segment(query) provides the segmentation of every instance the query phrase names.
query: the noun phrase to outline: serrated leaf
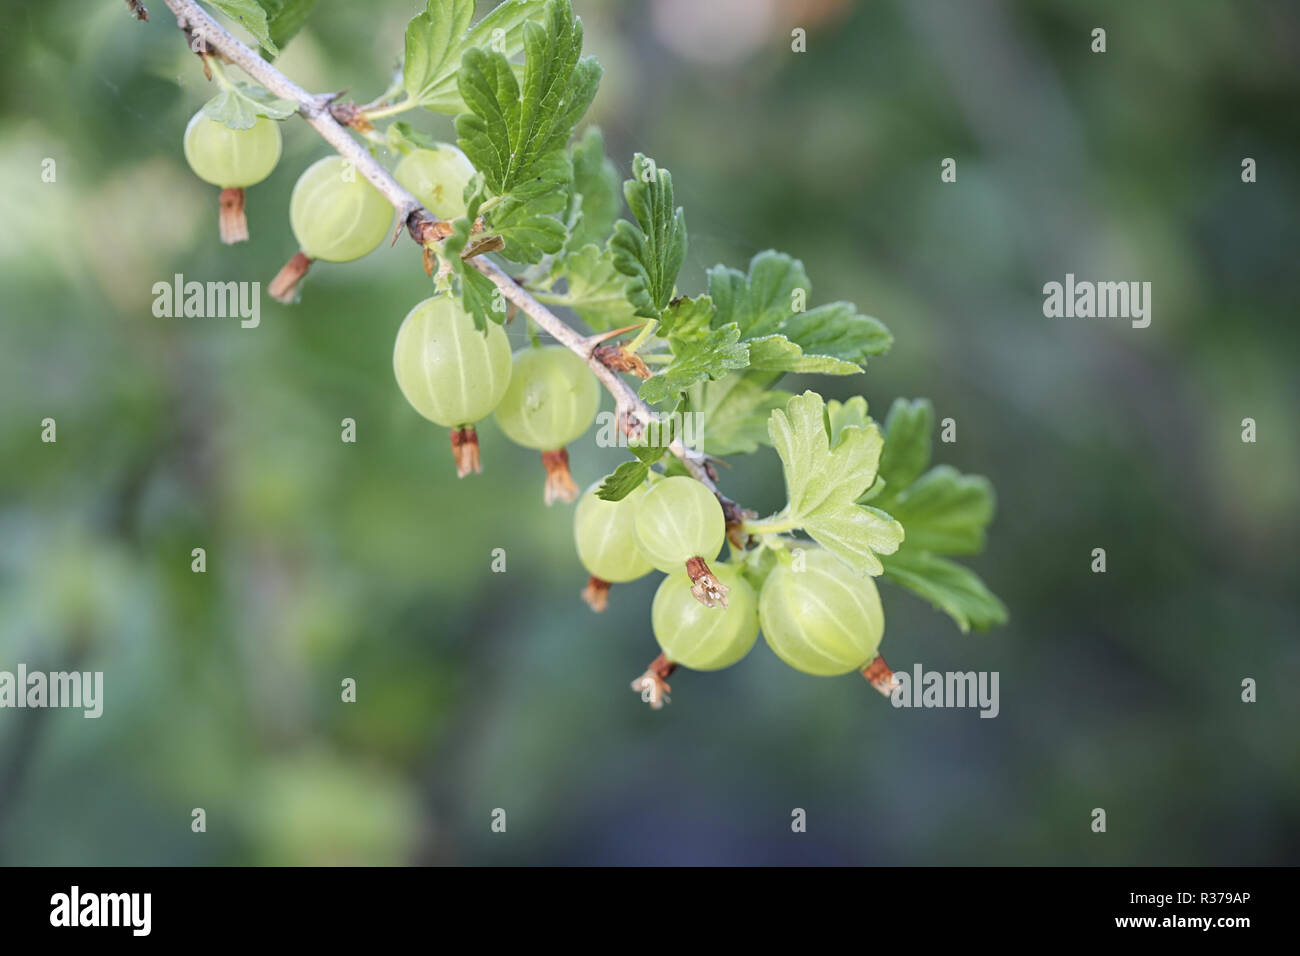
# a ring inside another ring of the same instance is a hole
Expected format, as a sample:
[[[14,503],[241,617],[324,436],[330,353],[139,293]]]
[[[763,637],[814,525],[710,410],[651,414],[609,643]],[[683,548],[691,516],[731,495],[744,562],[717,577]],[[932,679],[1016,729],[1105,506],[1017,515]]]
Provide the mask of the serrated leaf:
[[[256,0],[206,0],[209,4],[240,24],[254,39],[262,47],[272,54],[278,54],[279,49],[270,35],[266,8]]]
[[[996,509],[992,484],[981,476],[967,476],[944,464],[929,469],[932,447],[933,408],[927,400],[909,401],[901,398],[895,401],[885,422],[885,440],[879,468],[885,486],[873,500],[903,522],[907,537],[899,552],[885,561],[886,575],[925,598],[952,617],[963,631],[988,627],[1006,621],[1006,608],[974,573],[942,556],[976,554],[984,548],[986,529]]]
[[[621,209],[618,171],[606,155],[603,136],[599,128],[590,126],[583,137],[572,145],[570,153],[573,167],[573,184],[565,217],[570,226],[569,248],[576,251],[592,243],[602,244],[607,240]]]
[[[811,286],[801,261],[769,249],[752,258],[747,274],[721,265],[708,271],[709,291],[717,307],[715,326],[736,321],[751,352],[751,367],[773,371],[828,374],[852,374],[860,371],[869,356],[887,352],[893,338],[878,320],[858,313],[851,303],[837,302],[806,310]]]
[[[880,472],[889,487],[902,491],[922,474],[928,466],[931,458],[931,432],[933,424],[933,408],[927,400],[921,399],[911,402],[899,397],[892,405],[885,422],[885,445],[881,455]]]
[[[963,632],[973,629],[979,631],[1005,623],[1009,616],[1006,606],[984,584],[976,574],[964,566],[924,551],[911,551],[906,548],[883,559],[886,578],[914,592],[951,617]]]
[[[435,150],[440,147],[438,141],[428,134],[405,121],[397,121],[389,125],[385,132],[388,147],[393,150],[405,154],[417,149]]]
[[[666,169],[656,169],[653,161],[638,152],[633,160],[633,178],[624,182],[624,196],[637,224],[624,220],[616,221],[609,243],[615,267],[630,279],[629,298],[639,316],[657,319],[672,299],[675,282],[687,252],[687,234],[683,209],[674,206],[674,194],[671,175]]]
[[[907,549],[923,550],[945,555],[972,555],[984,550],[985,530],[995,512],[995,498],[991,483],[982,476],[968,476],[947,465],[940,465],[932,469],[902,491],[893,495],[890,511],[907,528]]]
[[[260,115],[274,120],[284,119],[296,112],[296,106],[292,102],[274,97],[261,87],[243,83],[236,83],[225,88],[204,106],[202,111],[208,118],[239,130],[251,128]]]
[[[876,425],[843,427],[833,448],[827,428],[825,403],[819,394],[808,391],[789,400],[785,410],[774,410],[769,421],[769,436],[782,461],[789,505],[782,514],[786,522],[807,532],[815,540],[857,571],[878,576],[883,569],[877,555],[894,553],[905,538],[902,525],[882,510],[857,504],[856,500],[874,481],[883,440]]]
[[[282,51],[291,39],[299,32],[316,5],[317,0],[259,0],[267,15],[268,34],[278,50]]]
[[[610,475],[606,477],[597,491],[597,497],[614,502],[621,500],[644,483],[650,472],[650,464],[639,459],[622,463]]]
[[[559,273],[567,279],[568,291],[554,303],[573,309],[595,332],[632,325],[634,319],[633,309],[627,298],[626,287],[629,280],[614,269],[609,252],[594,244],[588,244],[565,256],[559,266]]]
[[[452,234],[442,242],[441,257],[451,264],[452,270],[458,281],[458,289],[463,305],[473,318],[476,326],[481,331],[485,330],[488,322],[503,323],[508,313],[504,310],[498,311],[493,308],[498,302],[496,285],[471,265],[461,258],[461,253],[468,244],[477,198],[470,202],[469,216],[455,221],[452,225]]]
[[[592,57],[580,58],[583,35],[581,22],[573,18],[569,0],[549,0],[545,12],[545,26],[530,22],[524,24],[525,67],[522,87],[516,78],[504,54],[473,48],[465,53],[457,79],[468,112],[456,117],[459,144],[496,196],[518,193],[518,186],[536,181],[539,166],[554,167],[556,151],[562,153],[574,127],[593,99],[602,70]]]
[[[436,112],[455,114],[466,109],[458,87],[458,75],[466,50],[492,46],[509,61],[523,50],[523,24],[539,18],[545,7],[545,0],[506,0],[471,27],[475,5],[474,0],[427,0],[426,9],[411,20],[406,30],[403,69],[403,84],[409,96],[422,106]]]
[[[745,346],[737,344],[740,330],[734,324],[720,329],[711,328],[708,320],[714,310],[707,295],[693,299],[678,299],[664,314],[664,323],[672,330],[669,339],[673,354],[672,362],[643,382],[639,391],[640,397],[649,404],[655,404],[675,396],[705,379],[720,379],[732,370],[745,368],[748,363],[748,351]]]
[[[830,433],[830,442],[832,447],[838,442],[840,434],[847,427],[867,427],[873,422],[868,414],[868,403],[863,396],[855,396],[844,402],[830,400],[826,402],[826,415]]]
[[[688,390],[688,408],[702,415],[700,430],[703,449],[707,454],[718,456],[753,453],[762,444],[767,444],[769,440],[767,425],[772,410],[786,406],[792,394],[770,388],[778,376],[772,372],[733,372],[716,381],[698,382]]]

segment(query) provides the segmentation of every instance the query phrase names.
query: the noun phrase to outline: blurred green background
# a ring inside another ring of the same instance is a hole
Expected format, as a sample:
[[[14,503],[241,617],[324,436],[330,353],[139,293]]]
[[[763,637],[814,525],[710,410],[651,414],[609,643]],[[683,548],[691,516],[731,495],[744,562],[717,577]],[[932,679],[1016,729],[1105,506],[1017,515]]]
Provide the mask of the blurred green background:
[[[1000,508],[978,570],[1012,610],[1008,628],[967,636],[910,594],[882,585],[888,622],[883,651],[894,668],[999,671],[1002,713],[990,721],[969,710],[895,710],[855,676],[824,680],[791,672],[764,647],[721,674],[678,673],[671,707],[651,713],[627,687],[657,651],[648,627],[653,578],[616,589],[604,617],[585,609],[567,507],[542,507],[540,464],[485,423],[482,477],[456,481],[444,433],[418,417],[400,396],[390,371],[394,331],[429,286],[408,240],[347,266],[317,265],[294,308],[263,298],[259,329],[228,319],[154,318],[152,286],[181,272],[189,280],[268,281],[294,249],[285,211],[296,174],[328,149],[301,120],[287,121],[281,166],[248,194],[252,242],[228,249],[217,242],[216,191],[191,176],[179,149],[185,122],[212,93],[160,0],[140,25],[118,0],[8,2],[0,39],[0,282],[0,668],[103,670],[105,713],[0,710],[0,862],[29,864],[454,863],[1286,864],[1300,861],[1300,706],[1297,702],[1297,410],[1300,7],[1289,3],[754,0],[574,1],[606,76],[592,113],[624,174],[638,149],[671,169],[693,238],[681,289],[699,291],[705,268],[775,246],[804,260],[816,303],[846,297],[890,325],[897,346],[858,378],[808,380],[830,398],[864,393],[879,416],[896,396],[930,396],[959,433],[936,457],[994,479]],[[279,63],[302,86],[369,99],[384,89],[415,1],[324,2]],[[1153,324],[1043,318],[1041,286],[1066,275],[1153,283]],[[768,448],[723,472],[723,490],[762,512],[781,504],[780,464]],[[593,434],[571,447],[575,476],[585,487],[625,456],[594,445]],[[450,119],[429,113],[413,121],[450,139]],[[1089,572],[1092,548],[1107,548],[1108,573]],[[958,182],[939,182],[942,158],[957,158]],[[1258,703],[1240,702],[1242,678],[1258,680]],[[808,30],[807,53],[790,52],[792,27]],[[190,572],[193,547],[207,548],[207,574]],[[1092,808],[1107,809],[1108,833],[1090,832]],[[1108,52],[1089,52],[1094,26],[1107,29]],[[357,444],[339,441],[342,418],[357,420]],[[1242,418],[1258,421],[1258,443],[1240,441]],[[794,807],[808,811],[808,833],[790,832]],[[340,703],[343,678],[357,680],[358,702]],[[39,441],[45,417],[57,419],[57,444]],[[193,807],[206,809],[207,833],[190,832]],[[1239,178],[1245,156],[1258,161],[1258,183]],[[489,571],[493,548],[506,549],[507,572]],[[507,810],[507,833],[490,831],[494,808]],[[57,182],[41,181],[44,158],[57,161]]]

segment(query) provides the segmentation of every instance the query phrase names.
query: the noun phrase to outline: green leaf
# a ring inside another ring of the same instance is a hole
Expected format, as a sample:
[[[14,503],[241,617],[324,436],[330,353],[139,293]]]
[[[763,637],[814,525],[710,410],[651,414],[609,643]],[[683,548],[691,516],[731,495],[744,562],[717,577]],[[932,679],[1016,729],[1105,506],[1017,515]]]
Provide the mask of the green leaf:
[[[1006,607],[984,584],[976,574],[963,566],[927,552],[904,549],[883,559],[886,578],[912,591],[952,618],[963,633],[973,629],[981,631],[1006,622],[1009,615]]]
[[[237,22],[250,33],[256,42],[274,56],[280,52],[270,33],[265,6],[255,0],[206,0],[210,5]]]
[[[707,295],[693,299],[678,299],[665,313],[665,324],[673,329],[669,339],[673,353],[672,362],[643,383],[639,391],[640,397],[649,404],[655,404],[675,396],[705,379],[720,379],[732,370],[745,368],[748,363],[748,351],[745,346],[737,344],[739,329],[734,324],[720,329],[711,329],[708,320],[714,310]]]
[[[873,423],[868,414],[868,405],[864,397],[856,396],[845,402],[830,399],[826,404],[827,421],[830,431],[830,441],[832,446],[838,442],[840,434],[847,427],[867,427]]]
[[[595,331],[603,331],[633,324],[635,316],[626,291],[629,280],[614,269],[609,251],[593,243],[584,246],[566,255],[560,264],[558,271],[567,278],[567,293],[554,302],[572,309]]]
[[[933,423],[933,408],[927,400],[921,399],[911,402],[899,397],[893,404],[885,422],[885,445],[881,455],[880,472],[889,487],[903,490],[920,476],[929,464],[931,456],[931,431]]]
[[[495,50],[509,61],[522,51],[524,25],[539,18],[545,8],[545,0],[506,0],[470,28],[475,6],[474,0],[427,0],[426,9],[411,20],[406,30],[403,82],[407,95],[426,108],[441,113],[454,114],[465,110],[465,104],[459,92],[458,76],[466,50],[496,44]]]
[[[885,421],[885,439],[879,469],[885,485],[872,502],[888,509],[906,528],[906,540],[898,553],[885,560],[886,576],[915,592],[952,617],[961,630],[982,629],[1006,621],[1007,610],[974,573],[942,556],[975,554],[984,549],[986,529],[995,512],[995,497],[991,483],[981,476],[967,476],[944,464],[931,468],[933,409],[927,400],[909,401],[901,398],[895,401]]]
[[[775,372],[732,372],[717,381],[698,382],[688,390],[688,409],[702,415],[701,429],[703,450],[708,454],[718,456],[752,453],[769,441],[767,423],[772,411],[786,406],[792,394],[770,388],[778,376]]]
[[[233,129],[250,129],[260,115],[275,120],[284,119],[296,112],[296,106],[292,102],[276,98],[263,88],[245,83],[235,83],[220,92],[202,108],[204,115]]]
[[[786,409],[773,411],[768,424],[771,441],[782,461],[789,502],[781,516],[786,524],[805,530],[811,537],[859,572],[877,575],[884,569],[876,555],[896,552],[904,537],[903,526],[882,510],[857,504],[856,500],[874,482],[883,439],[876,425],[842,427],[832,448],[827,428],[825,403],[820,395],[808,391],[789,400]]]
[[[573,185],[565,217],[570,229],[569,249],[578,250],[591,243],[602,244],[607,240],[621,209],[618,171],[606,155],[603,136],[599,128],[592,126],[587,129],[583,137],[572,145],[570,153],[573,167]]]
[[[388,147],[393,150],[404,154],[420,149],[433,150],[439,148],[439,143],[432,136],[413,126],[408,121],[397,121],[389,125],[385,131]]]
[[[501,235],[507,241],[503,254],[518,262],[533,263],[564,248],[568,230],[555,215],[565,210],[574,175],[572,163],[565,147],[574,126],[594,97],[601,67],[591,57],[580,58],[583,34],[581,22],[574,19],[569,0],[549,0],[545,10],[545,26],[529,21],[522,26],[526,57],[521,85],[505,55],[472,48],[465,53],[458,77],[459,90],[469,111],[456,117],[459,144],[482,177],[489,193],[482,206],[487,232]]]
[[[620,501],[645,482],[650,472],[650,464],[639,459],[620,464],[613,473],[606,477],[597,491],[597,496],[605,500]]]
[[[748,274],[721,265],[709,270],[709,292],[717,306],[715,327],[736,321],[742,332],[742,340],[750,346],[751,367],[773,371],[830,374],[851,374],[860,371],[869,356],[886,352],[893,338],[879,320],[860,314],[852,304],[840,301],[808,310],[804,309],[812,289],[801,261],[771,250],[758,254],[750,261]]]
[[[666,169],[656,169],[653,161],[638,152],[633,160],[633,178],[624,182],[624,196],[636,220],[637,226],[626,220],[615,222],[613,235],[609,241],[615,267],[632,280],[629,286],[629,299],[639,316],[657,319],[672,299],[676,279],[688,250],[684,210],[674,206],[674,194],[671,175]]]
[[[574,19],[569,0],[549,0],[545,13],[545,26],[530,22],[524,24],[525,67],[522,88],[503,53],[473,49],[466,51],[458,77],[459,90],[469,111],[456,117],[460,146],[497,196],[513,194],[525,199],[538,192],[526,193],[519,186],[540,191],[541,185],[534,185],[540,170],[553,170],[561,161],[571,171],[564,149],[576,124],[594,97],[602,70],[592,57],[580,58],[583,35],[581,22]]]
[[[468,216],[457,220],[452,225],[453,233],[443,241],[440,256],[451,265],[453,274],[457,276],[462,303],[474,319],[476,327],[481,331],[486,328],[488,322],[503,323],[507,314],[506,309],[497,310],[493,308],[499,301],[495,284],[462,258],[460,254],[468,244],[478,199],[471,200]]]
[[[268,33],[276,48],[281,51],[300,30],[316,5],[317,0],[259,0],[267,15]]]
[[[982,476],[966,476],[946,464],[932,469],[898,494],[892,495],[889,512],[902,522],[907,532],[907,549],[929,551],[946,555],[971,555],[980,553],[985,545],[985,530],[993,516],[995,508],[994,492],[991,483]]]

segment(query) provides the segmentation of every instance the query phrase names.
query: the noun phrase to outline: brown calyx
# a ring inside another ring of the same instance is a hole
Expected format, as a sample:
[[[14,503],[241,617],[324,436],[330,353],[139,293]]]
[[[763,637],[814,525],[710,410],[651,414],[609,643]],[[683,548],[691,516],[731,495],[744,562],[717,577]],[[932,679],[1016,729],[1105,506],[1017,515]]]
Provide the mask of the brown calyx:
[[[283,303],[289,304],[296,300],[299,282],[307,273],[313,261],[310,257],[300,251],[295,253],[275,277],[268,287],[268,291],[272,297]]]
[[[220,195],[219,228],[221,241],[226,245],[247,241],[249,237],[248,227],[245,212],[245,193],[243,188],[224,188]]]
[[[477,434],[472,425],[456,429],[452,429],[450,433],[450,442],[457,469],[457,478],[463,478],[472,473],[482,473]]]
[[[757,513],[743,508],[735,502],[720,493],[714,492],[722,507],[727,536],[733,548],[740,550],[746,550],[753,545],[754,539],[745,532],[745,525],[746,521],[757,517]]]
[[[357,130],[362,133],[367,133],[373,131],[374,127],[362,108],[350,101],[340,101],[331,104],[329,108],[332,117],[340,124]]]
[[[702,557],[696,556],[686,561],[686,571],[692,583],[691,594],[706,607],[727,607],[727,595],[730,590],[715,577]]]
[[[671,689],[666,679],[676,670],[677,665],[669,660],[661,653],[649,666],[645,673],[632,682],[631,688],[640,694],[643,701],[656,710],[660,709],[671,700],[668,695]]]
[[[886,697],[890,697],[896,685],[894,674],[888,666],[882,656],[878,655],[861,672],[863,677],[877,690]]]
[[[569,504],[575,500],[580,492],[570,473],[567,450],[563,448],[557,450],[541,452],[542,461],[546,471],[546,479],[544,491],[544,503],[549,506],[558,499]]]
[[[606,611],[611,583],[592,574],[588,580],[586,585],[581,594],[583,600],[593,612],[600,613]]]
[[[642,379],[649,379],[652,373],[644,361],[635,353],[629,351],[621,345],[602,345],[596,347],[592,353],[593,357],[611,370],[630,373]]]

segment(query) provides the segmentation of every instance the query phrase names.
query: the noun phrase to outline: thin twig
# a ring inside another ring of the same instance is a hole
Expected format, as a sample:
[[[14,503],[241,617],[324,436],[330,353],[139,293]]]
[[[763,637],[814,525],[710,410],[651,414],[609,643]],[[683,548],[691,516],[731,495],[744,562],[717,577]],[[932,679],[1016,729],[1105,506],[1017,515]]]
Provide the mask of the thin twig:
[[[348,160],[392,205],[413,239],[421,245],[448,235],[451,229],[428,211],[335,119],[330,108],[334,98],[328,94],[316,95],[307,92],[222,27],[193,0],[164,0],[182,27],[202,39],[275,96],[298,104],[298,113],[343,157]],[[618,419],[635,438],[656,415],[627,382],[593,355],[600,339],[582,335],[540,303],[485,254],[465,260],[495,284],[504,296],[553,338],[580,356],[615,399]],[[686,447],[678,436],[667,449],[683,463],[693,476],[717,493],[701,453]]]

